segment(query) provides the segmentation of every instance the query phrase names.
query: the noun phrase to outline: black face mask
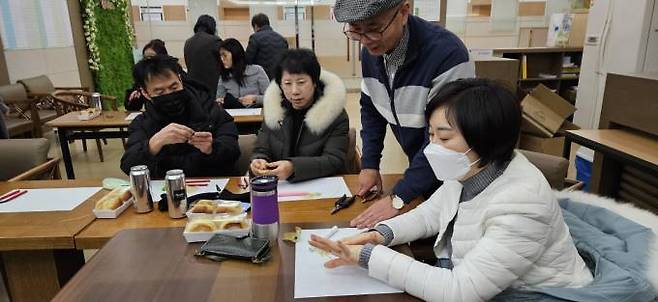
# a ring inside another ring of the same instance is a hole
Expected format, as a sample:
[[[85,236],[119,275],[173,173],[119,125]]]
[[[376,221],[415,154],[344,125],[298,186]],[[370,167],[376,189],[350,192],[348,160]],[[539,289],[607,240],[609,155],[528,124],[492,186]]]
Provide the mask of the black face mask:
[[[187,115],[187,107],[190,100],[190,95],[184,89],[164,95],[152,97],[152,103],[155,110],[164,117],[173,121],[179,121]]]

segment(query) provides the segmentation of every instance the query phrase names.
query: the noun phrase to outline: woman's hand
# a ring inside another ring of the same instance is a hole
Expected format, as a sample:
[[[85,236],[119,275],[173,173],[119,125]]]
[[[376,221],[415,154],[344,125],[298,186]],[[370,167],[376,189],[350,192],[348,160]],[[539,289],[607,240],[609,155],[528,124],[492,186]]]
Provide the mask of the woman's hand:
[[[337,257],[324,263],[325,268],[334,268],[346,265],[358,265],[359,256],[364,245],[347,245],[342,241],[333,241],[317,235],[312,234],[308,244],[322,250],[328,252]]]
[[[275,175],[281,180],[285,180],[289,178],[294,172],[294,168],[292,162],[285,160],[281,161],[278,161],[267,164],[267,169],[271,169],[265,174]]]
[[[256,95],[247,95],[239,98],[240,103],[246,107],[248,107],[256,103],[257,97]]]
[[[268,164],[266,160],[262,159],[255,159],[253,160],[252,160],[250,165],[250,169],[253,174],[258,176],[261,175],[268,174],[269,172],[267,165]]]
[[[385,239],[379,232],[375,231],[366,231],[346,238],[341,240],[344,244],[349,245],[364,245],[368,243],[376,245],[380,245],[384,243]]]

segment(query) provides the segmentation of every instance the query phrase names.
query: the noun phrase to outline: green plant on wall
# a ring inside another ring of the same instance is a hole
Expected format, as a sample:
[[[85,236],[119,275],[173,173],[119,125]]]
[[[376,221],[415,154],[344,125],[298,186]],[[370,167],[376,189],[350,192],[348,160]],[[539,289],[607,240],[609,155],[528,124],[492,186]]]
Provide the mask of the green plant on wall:
[[[84,21],[83,26],[89,57],[89,65],[92,70],[97,91],[109,95],[117,97],[119,105],[123,102],[125,91],[132,86],[132,68],[133,64],[132,47],[134,36],[128,13],[129,4],[127,0],[81,0]]]

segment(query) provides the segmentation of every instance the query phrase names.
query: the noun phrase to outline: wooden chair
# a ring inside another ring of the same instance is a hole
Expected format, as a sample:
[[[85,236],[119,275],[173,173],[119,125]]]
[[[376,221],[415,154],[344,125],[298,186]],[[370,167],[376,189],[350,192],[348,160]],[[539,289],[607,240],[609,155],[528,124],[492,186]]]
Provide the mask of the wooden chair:
[[[62,102],[55,96],[59,91],[82,92],[89,92],[89,87],[55,87],[48,77],[44,75],[18,80],[17,82],[25,87],[29,97],[36,99],[36,107],[40,114],[41,122],[44,123],[54,119],[59,116],[63,115],[71,110],[66,108],[68,106],[67,102]]]
[[[35,105],[35,100],[28,96],[23,86],[19,84],[8,85],[0,86],[0,97],[9,108],[9,111],[4,118],[8,132],[9,137],[42,137],[40,116]]]
[[[8,182],[18,181],[33,180],[58,180],[62,178],[60,173],[59,166],[60,158],[49,158],[47,161],[24,172],[8,180]]]
[[[59,159],[49,159],[47,155],[50,148],[50,142],[44,138],[38,138],[34,139],[8,139],[0,140],[0,166],[3,166],[0,170],[0,181],[13,181],[24,180],[47,179],[60,179],[59,166]]]

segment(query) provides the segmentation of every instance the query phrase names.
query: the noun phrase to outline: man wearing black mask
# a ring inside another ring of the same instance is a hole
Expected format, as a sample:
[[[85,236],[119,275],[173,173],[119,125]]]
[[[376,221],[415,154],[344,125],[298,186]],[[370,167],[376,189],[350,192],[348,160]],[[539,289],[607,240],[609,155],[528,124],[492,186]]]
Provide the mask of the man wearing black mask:
[[[152,178],[163,178],[167,170],[182,169],[186,176],[219,176],[234,174],[234,166],[240,154],[237,141],[238,135],[236,127],[231,116],[214,103],[214,99],[204,86],[193,81],[182,80],[179,73],[180,67],[176,58],[160,55],[142,60],[135,66],[133,76],[142,93],[149,101],[145,103],[146,111],[141,115],[135,118],[129,127],[129,136],[125,152],[121,160],[121,168],[127,175],[133,165],[148,165]]]

